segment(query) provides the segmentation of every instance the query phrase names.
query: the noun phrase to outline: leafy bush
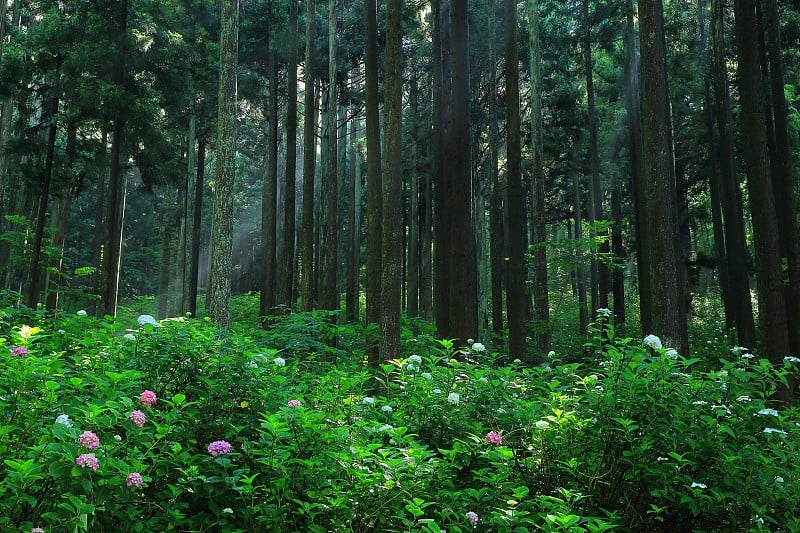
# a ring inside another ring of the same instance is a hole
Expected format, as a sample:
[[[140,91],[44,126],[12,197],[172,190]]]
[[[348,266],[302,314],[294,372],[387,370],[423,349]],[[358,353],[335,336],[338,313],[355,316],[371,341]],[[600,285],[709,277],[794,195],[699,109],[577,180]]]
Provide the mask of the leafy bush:
[[[270,329],[221,335],[208,321],[181,319],[158,321],[144,315],[133,327],[80,315],[47,318],[29,310],[8,309],[0,313],[0,358],[5,370],[0,377],[0,452],[4,459],[0,476],[0,530],[25,531],[38,526],[48,531],[359,531],[583,531],[800,530],[797,409],[770,405],[771,394],[799,362],[788,357],[782,369],[739,349],[718,355],[716,360],[686,359],[655,343],[617,337],[600,316],[584,363],[567,354],[550,354],[551,363],[542,366],[498,365],[502,357],[478,343],[466,348],[433,338],[419,323],[404,329],[403,358],[372,371],[364,365],[364,329],[358,326],[334,326],[326,314],[296,314],[275,320]]]

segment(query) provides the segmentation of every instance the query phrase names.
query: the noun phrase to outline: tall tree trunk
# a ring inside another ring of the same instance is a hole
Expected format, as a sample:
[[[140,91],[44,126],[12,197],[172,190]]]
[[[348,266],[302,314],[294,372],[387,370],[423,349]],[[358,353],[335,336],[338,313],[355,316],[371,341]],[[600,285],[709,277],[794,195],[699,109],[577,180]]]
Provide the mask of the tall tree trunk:
[[[532,195],[532,226],[534,266],[533,287],[534,315],[537,346],[540,352],[544,354],[549,352],[552,333],[550,319],[548,286],[546,218],[545,203],[545,182],[543,158],[542,95],[541,80],[541,56],[539,6],[539,0],[528,0],[528,9],[529,41],[531,68],[531,127],[532,181],[531,185]]]
[[[386,71],[385,94],[384,155],[385,159],[384,172],[382,241],[381,322],[380,356],[382,360],[392,360],[400,357],[400,335],[402,239],[402,191],[402,47],[401,21],[402,0],[388,0],[386,35],[387,44],[385,57]]]
[[[502,337],[504,328],[503,321],[503,269],[504,258],[502,197],[503,193],[500,187],[498,167],[499,167],[498,144],[499,144],[497,122],[498,118],[497,107],[497,74],[496,33],[496,13],[495,0],[488,0],[489,18],[489,58],[490,78],[488,118],[489,122],[489,161],[490,175],[489,179],[491,190],[489,211],[490,215],[490,247],[492,311],[492,331],[494,336],[498,338]]]
[[[186,181],[184,187],[186,191],[184,210],[184,243],[185,247],[183,289],[183,304],[182,313],[190,312],[195,313],[191,309],[191,293],[193,256],[192,239],[194,219],[195,199],[195,183],[197,172],[197,124],[196,97],[193,91],[190,91],[190,110],[187,149],[187,168]]]
[[[725,316],[726,330],[731,331],[735,326],[735,313],[731,293],[730,279],[728,267],[728,256],[725,249],[724,232],[722,213],[722,186],[719,165],[719,144],[714,131],[714,109],[711,96],[711,74],[708,64],[708,29],[707,0],[698,0],[698,14],[700,37],[699,63],[704,76],[704,104],[707,134],[709,143],[709,155],[710,167],[709,188],[712,216],[712,226],[720,290]]]
[[[650,254],[647,241],[644,237],[646,221],[644,210],[646,202],[646,188],[643,157],[644,149],[642,142],[642,123],[640,103],[640,87],[639,83],[634,20],[633,0],[627,0],[626,15],[626,28],[624,40],[626,93],[626,104],[631,165],[631,180],[634,202],[637,263],[637,277],[639,286],[640,306],[640,321],[644,332],[652,332],[651,307],[652,302],[648,267],[650,260]]]
[[[409,155],[411,160],[412,170],[410,177],[410,183],[408,215],[408,227],[407,270],[407,297],[406,312],[409,317],[417,317],[419,313],[419,185],[420,178],[418,149],[419,135],[418,82],[418,78],[413,74],[410,81],[409,100],[410,113],[412,118]]]
[[[197,303],[199,276],[200,238],[200,232],[202,217],[203,196],[205,169],[206,139],[202,138],[198,140],[197,153],[197,169],[194,187],[195,188],[194,199],[193,219],[191,237],[191,242],[190,285],[189,290],[188,311],[193,316],[197,316]]]
[[[434,320],[433,307],[433,272],[432,255],[433,233],[433,165],[429,164],[426,168],[423,180],[420,203],[421,219],[420,270],[419,281],[420,285],[419,292],[420,303],[419,307],[420,315],[426,320],[430,321]],[[429,145],[428,156],[431,160],[432,149]]]
[[[338,270],[338,238],[340,230],[339,219],[339,200],[338,157],[339,153],[337,140],[338,136],[338,111],[336,53],[336,25],[335,0],[328,0],[329,38],[328,42],[329,58],[328,111],[328,147],[327,174],[324,181],[323,208],[324,218],[324,242],[321,248],[322,260],[321,283],[321,308],[329,310],[339,310],[340,302],[338,286],[339,281]]]
[[[286,141],[286,163],[282,195],[284,208],[283,235],[283,250],[282,259],[279,264],[278,281],[278,303],[290,310],[294,304],[295,269],[296,199],[297,115],[297,42],[295,37],[298,27],[297,0],[291,0],[289,4],[289,12],[287,82]]]
[[[448,250],[449,318],[449,337],[454,338],[457,346],[478,337],[477,306],[477,263],[472,206],[472,168],[470,132],[470,84],[468,11],[466,0],[453,0],[451,5],[452,81],[452,129],[446,140],[450,147],[448,151],[452,185],[447,192],[448,198],[449,233],[443,237],[453,244]]]
[[[102,256],[105,239],[105,233],[106,229],[103,221],[103,217],[105,210],[104,202],[106,197],[105,193],[107,178],[105,169],[98,174],[97,187],[97,191],[95,201],[94,225],[91,266],[95,267],[90,278],[90,284],[92,288],[92,293],[98,299],[91,299],[87,307],[89,312],[93,315],[98,314],[99,308],[98,301],[101,296],[102,268]],[[107,134],[105,130],[102,134],[101,145],[105,151],[107,145]]]
[[[780,242],[782,257],[786,257],[789,283],[786,290],[787,316],[789,324],[800,324],[800,235],[798,235],[797,218],[796,181],[792,164],[792,155],[789,139],[788,110],[784,89],[784,80],[781,50],[780,27],[776,0],[766,0],[766,15],[765,20],[768,38],[767,43],[769,55],[771,91],[776,148],[776,156],[773,160],[773,174]],[[789,336],[791,353],[800,355],[800,327],[789,327]]]
[[[360,224],[358,207],[361,201],[360,193],[361,185],[361,176],[357,172],[356,158],[360,157],[356,147],[356,128],[355,104],[351,102],[350,109],[351,117],[349,123],[349,130],[347,140],[348,166],[347,170],[349,190],[347,237],[347,254],[346,265],[347,269],[346,298],[345,306],[347,321],[353,323],[359,321],[359,298],[360,246]]]
[[[433,264],[433,293],[434,319],[440,336],[449,337],[448,324],[449,299],[448,266],[449,257],[448,252],[449,238],[448,219],[447,214],[450,208],[447,204],[448,198],[448,184],[449,166],[445,163],[446,105],[451,99],[446,92],[451,85],[449,78],[446,74],[444,57],[449,56],[449,14],[448,0],[431,0],[433,25],[432,38],[432,67],[433,89],[432,99],[433,117],[432,138],[433,158],[433,222],[435,245]]]
[[[589,315],[587,305],[587,299],[585,257],[579,246],[576,250],[575,285],[577,290],[579,313],[579,332],[584,335],[588,333]],[[577,170],[572,170],[572,177],[573,209],[574,238],[577,243],[583,238],[582,228],[581,194],[580,177]]]
[[[524,237],[524,206],[521,170],[519,80],[518,40],[517,33],[517,0],[505,0],[506,44],[506,84],[507,186],[507,218],[508,248],[507,271],[507,317],[509,328],[509,358],[514,359],[526,359],[526,350],[525,316],[526,312],[526,289]]]
[[[584,0],[583,5],[585,32],[583,47],[587,100],[587,127],[589,134],[589,164],[590,168],[589,197],[587,217],[591,231],[591,238],[598,237],[595,222],[602,219],[602,194],[600,186],[600,171],[595,98],[593,80],[592,31],[592,24],[589,6],[589,0]],[[608,307],[607,294],[608,289],[607,283],[601,282],[600,266],[595,253],[593,254],[590,263],[590,274],[591,306],[593,310]]]
[[[173,259],[172,250],[174,246],[174,229],[172,225],[171,212],[172,203],[171,198],[172,193],[168,188],[162,201],[163,205],[159,207],[154,199],[154,207],[160,215],[162,241],[161,245],[162,249],[161,261],[159,275],[158,306],[158,319],[165,319],[168,315],[168,299],[170,286],[171,270]]]
[[[267,321],[263,318],[273,313],[275,305],[276,286],[277,220],[278,143],[278,94],[277,61],[276,52],[272,46],[270,35],[269,54],[269,67],[268,81],[269,85],[267,139],[267,163],[265,171],[265,181],[262,196],[262,263],[263,267],[261,285],[260,310],[262,327],[267,327]]]
[[[761,336],[760,353],[774,364],[783,365],[783,359],[790,351],[785,297],[779,252],[780,248],[779,228],[776,218],[767,147],[766,114],[757,50],[757,37],[754,22],[755,9],[754,0],[734,0],[735,31],[738,60],[739,89],[741,97],[741,125],[743,137],[748,140],[743,145],[743,155],[748,177],[748,189],[752,214]],[[778,395],[780,399],[789,402],[793,396],[792,386],[780,388]]]
[[[688,342],[686,326],[684,294],[685,288],[681,282],[682,257],[678,235],[678,222],[676,208],[676,192],[671,125],[666,72],[666,50],[665,46],[662,1],[653,1],[639,4],[640,24],[642,99],[644,162],[646,188],[645,221],[645,234],[640,236],[647,241],[650,254],[648,268],[651,293],[651,306],[670,311],[651,313],[651,332],[664,339],[665,345],[674,347],[684,354],[688,354]]]
[[[732,125],[732,117],[726,63],[723,27],[724,3],[717,0],[712,0],[712,22],[714,94],[717,126],[719,137],[719,153],[722,188],[722,207],[725,230],[725,245],[728,261],[731,290],[739,345],[752,348],[756,345],[756,339],[752,303],[750,293],[750,282],[747,266],[748,253],[745,238],[741,192],[735,158],[735,143]]]
[[[101,312],[107,315],[116,316],[120,266],[120,252],[122,241],[122,225],[120,203],[123,175],[121,162],[122,144],[126,121],[125,110],[119,108],[113,121],[114,125],[112,135],[107,209],[105,218],[106,224],[106,238],[103,254],[103,264],[101,306]],[[112,80],[118,88],[123,88],[126,84],[128,44],[127,40],[128,0],[121,0],[118,15],[119,19],[117,23],[118,33],[116,45],[116,65]]]
[[[238,0],[222,0],[221,7],[220,63],[218,110],[218,125],[217,134],[214,209],[213,214],[210,283],[207,309],[212,322],[222,329],[228,329],[230,325],[230,309],[233,231],[233,212],[232,195],[235,176],[236,136],[236,71],[238,59],[238,30],[239,8]]]
[[[41,286],[40,262],[50,193],[57,128],[58,99],[53,100],[49,114],[50,123],[47,130],[47,147],[45,163],[40,179],[40,184],[36,222],[32,247],[30,264],[25,291],[25,302],[30,307],[35,308],[39,301]]]
[[[71,174],[75,162],[77,145],[77,128],[74,121],[67,124],[67,141],[66,152],[67,156],[66,175],[59,192],[59,202],[56,219],[56,230],[52,241],[54,249],[58,255],[53,260],[52,268],[53,274],[51,281],[53,286],[47,293],[46,304],[47,310],[56,310],[59,302],[59,293],[63,279],[61,274],[63,265],[64,245],[67,227],[69,211],[72,199],[72,184]]]
[[[377,0],[365,0],[365,84],[367,171],[367,219],[366,320],[367,324],[380,324],[381,287],[382,189],[380,131],[378,108],[377,16]],[[370,364],[378,365],[378,339],[372,335],[368,343],[368,356]]]
[[[303,199],[301,257],[301,299],[303,311],[311,311],[314,307],[314,185],[316,162],[316,112],[315,83],[313,75],[315,59],[315,51],[313,45],[315,38],[315,14],[316,5],[315,0],[306,0],[307,12],[305,67],[304,131],[303,180]]]

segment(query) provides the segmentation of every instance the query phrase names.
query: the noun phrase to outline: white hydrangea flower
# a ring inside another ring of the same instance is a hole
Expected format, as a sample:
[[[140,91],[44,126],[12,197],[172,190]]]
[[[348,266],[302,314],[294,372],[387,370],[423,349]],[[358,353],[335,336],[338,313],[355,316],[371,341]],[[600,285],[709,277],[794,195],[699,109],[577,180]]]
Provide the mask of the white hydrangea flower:
[[[67,427],[72,427],[72,423],[68,415],[66,414],[61,414],[56,417],[55,423],[63,425]]]
[[[486,350],[485,345],[479,342],[474,342],[471,347],[472,351],[477,352],[485,352]]]
[[[743,347],[736,345],[731,350],[731,352],[735,355],[741,355],[741,354],[749,351],[749,349],[745,347]]]
[[[458,405],[460,401],[460,394],[456,392],[452,392],[450,393],[449,393],[447,398],[447,402],[453,405]]]
[[[115,433],[114,437],[113,437],[115,441],[120,442],[122,441],[122,437],[120,435],[116,434]]]
[[[432,373],[424,372],[420,374],[420,376],[430,381],[434,380],[433,379]]]
[[[741,356],[741,358],[749,359],[753,359],[754,357],[755,356],[751,353],[743,353]]]
[[[556,352],[554,350],[550,350],[547,355],[548,358],[552,358],[556,356]]]
[[[422,362],[422,359],[418,354],[414,354],[408,357],[408,363],[419,366]]]
[[[611,316],[612,315],[612,311],[610,309],[606,308],[600,308],[596,310],[596,316],[601,316],[607,318]]]
[[[384,424],[377,429],[378,432],[385,432],[394,430],[394,428],[392,425],[388,424]]]
[[[362,399],[362,404],[371,406],[375,404],[375,400],[373,397],[367,396]]]
[[[786,356],[788,357],[784,357],[784,362],[791,363],[800,363],[800,358],[792,356]]]
[[[280,357],[276,357],[273,361],[276,366],[280,367],[284,367],[286,363],[284,359]]]
[[[759,410],[757,414],[760,415],[768,415],[778,417],[779,415],[778,411],[774,409],[766,408]]]
[[[659,337],[655,335],[649,333],[643,340],[644,346],[655,349],[662,349],[663,345]]]
[[[155,326],[157,323],[156,319],[152,316],[148,314],[143,314],[138,317],[137,322],[141,325],[149,324]]]
[[[439,388],[435,388],[431,390],[432,395],[433,394],[441,394],[442,392]]]
[[[695,488],[706,489],[707,487],[707,485],[702,483],[696,482],[692,482],[690,488]]]
[[[123,335],[123,338],[128,340],[135,341],[136,339],[135,335],[131,333],[127,333]]]
[[[779,483],[784,483],[784,478],[781,476],[776,476],[775,479],[776,482]]]
[[[769,427],[768,427],[763,430],[763,432],[768,434],[772,433],[776,433],[786,435],[788,434],[784,431],[777,429]]]
[[[78,310],[76,314],[81,317],[86,317],[87,315],[87,311],[83,310]]]
[[[679,355],[677,351],[673,348],[670,348],[666,350],[665,355],[666,355],[672,359],[677,359]]]
[[[66,334],[66,331],[62,329],[60,329],[59,328],[58,333],[62,335]]]
[[[543,420],[538,420],[535,424],[536,428],[541,429],[547,429],[550,425],[549,421]]]
[[[381,407],[381,411],[389,414],[393,413],[393,408],[389,405],[385,405]]]

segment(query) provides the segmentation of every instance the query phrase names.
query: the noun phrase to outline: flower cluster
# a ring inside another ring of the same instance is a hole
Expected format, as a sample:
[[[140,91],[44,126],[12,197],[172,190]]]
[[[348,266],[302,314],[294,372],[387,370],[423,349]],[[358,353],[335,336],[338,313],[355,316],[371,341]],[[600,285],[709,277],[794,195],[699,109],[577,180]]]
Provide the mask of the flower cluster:
[[[140,428],[143,427],[146,422],[146,416],[141,410],[135,410],[130,413],[129,417],[133,424]]]
[[[474,527],[476,527],[479,521],[479,517],[475,512],[471,511],[470,511],[466,513],[466,515],[467,521]]]
[[[72,427],[72,423],[68,415],[66,414],[62,414],[57,416],[55,422],[56,424],[60,424],[70,428]]]
[[[644,346],[655,349],[662,349],[663,347],[661,340],[655,335],[651,334],[646,336],[643,340]]]
[[[31,529],[31,533],[45,533],[45,529],[39,527],[35,527]]]
[[[132,486],[141,487],[143,482],[141,474],[137,472],[131,472],[126,478],[126,482],[127,486],[131,487]]]
[[[287,406],[292,407],[298,407],[302,405],[300,401],[296,399],[292,399],[287,402]]]
[[[83,447],[92,450],[96,449],[99,445],[99,439],[97,435],[91,431],[85,431],[78,437],[78,444]]]
[[[370,405],[370,406],[375,404],[375,399],[372,397],[367,396],[362,399],[362,404],[365,405]]]
[[[24,347],[17,346],[17,347],[12,348],[10,352],[12,356],[23,357],[27,357],[29,354],[28,350]]]
[[[92,468],[95,472],[99,467],[99,463],[94,453],[90,453],[86,454],[82,454],[76,458],[76,464],[83,468]]]
[[[496,445],[501,445],[503,441],[502,436],[499,432],[495,431],[491,431],[486,434],[485,439],[490,443]]]
[[[216,457],[216,456],[226,454],[230,452],[232,448],[230,444],[224,440],[220,440],[211,442],[208,446],[208,451],[211,456]]]
[[[280,357],[276,357],[273,362],[274,362],[275,365],[279,367],[284,367],[286,363],[284,359]]]
[[[143,314],[138,317],[137,322],[141,325],[149,324],[154,326],[157,324],[156,319],[152,316],[147,314]]]
[[[153,407],[157,401],[157,397],[155,393],[149,390],[144,390],[140,395],[140,401],[143,406],[148,407]]]
[[[447,398],[447,402],[453,405],[458,405],[460,402],[460,394],[456,392],[452,392],[450,393],[449,393]]]
[[[477,352],[485,352],[486,350],[485,345],[479,342],[474,342],[471,347],[472,351]]]
[[[80,310],[76,312],[76,315],[80,317],[85,317],[87,316],[87,312],[84,310]]]

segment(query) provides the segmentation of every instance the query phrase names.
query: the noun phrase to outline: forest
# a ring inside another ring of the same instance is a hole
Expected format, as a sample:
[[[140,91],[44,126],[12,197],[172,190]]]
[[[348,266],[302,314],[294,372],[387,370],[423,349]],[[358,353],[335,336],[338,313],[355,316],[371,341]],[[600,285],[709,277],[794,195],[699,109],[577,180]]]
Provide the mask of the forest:
[[[405,0],[5,0],[0,3],[0,348],[0,401],[7,418],[0,422],[0,531],[94,531],[121,525],[129,531],[722,531],[795,531],[800,529],[797,381],[800,359],[800,244],[797,203],[800,166],[800,0]]]

